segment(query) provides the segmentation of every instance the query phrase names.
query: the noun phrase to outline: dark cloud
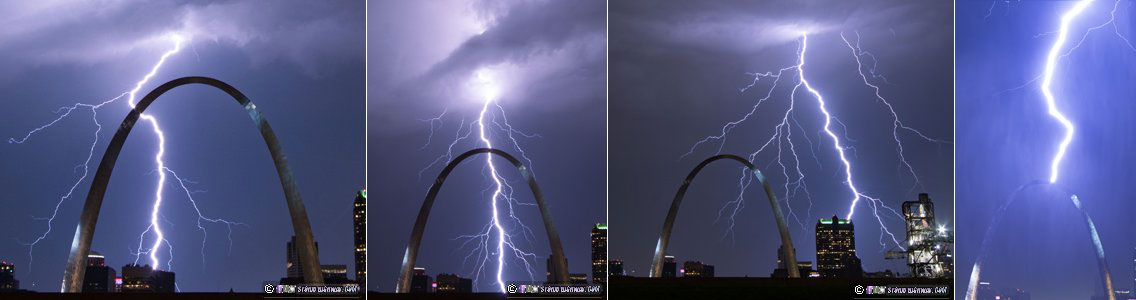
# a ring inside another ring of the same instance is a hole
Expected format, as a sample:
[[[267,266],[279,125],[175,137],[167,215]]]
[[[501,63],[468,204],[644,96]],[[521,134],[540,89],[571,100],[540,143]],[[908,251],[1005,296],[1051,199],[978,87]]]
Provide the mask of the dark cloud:
[[[363,35],[363,20],[353,17],[354,1],[293,2],[270,6],[248,1],[184,2],[76,1],[5,1],[0,8],[0,23],[6,30],[0,33],[0,63],[7,66],[0,76],[8,77],[36,66],[77,63],[92,64],[121,60],[167,45],[169,35],[175,33],[188,37],[194,42],[189,47],[208,47],[210,43],[229,45],[240,49],[250,57],[252,65],[261,65],[278,60],[298,64],[310,75],[316,76],[347,63],[361,63],[362,51],[356,44]]]

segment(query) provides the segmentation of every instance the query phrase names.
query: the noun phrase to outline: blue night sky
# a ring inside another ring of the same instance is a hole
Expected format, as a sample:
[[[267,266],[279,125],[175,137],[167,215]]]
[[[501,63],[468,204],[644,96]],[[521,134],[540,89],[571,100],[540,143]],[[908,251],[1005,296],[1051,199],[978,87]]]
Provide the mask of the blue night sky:
[[[1129,38],[1133,32],[1133,2],[1119,1],[1114,28],[1112,23],[1089,34],[1080,47],[1058,62],[1053,86],[1057,107],[1076,125],[1076,132],[1066,154],[1056,187],[1026,189],[1002,221],[981,278],[999,289],[1021,288],[1032,293],[1033,299],[1085,299],[1101,290],[1096,261],[1084,220],[1068,199],[1069,192],[1078,195],[1098,229],[1117,290],[1133,289],[1133,250],[1136,246],[1136,228],[1131,221],[1136,205],[1132,200],[1135,157],[1130,150],[1136,147],[1136,102],[1131,101],[1136,94],[1133,84],[1136,53],[1117,33]],[[982,239],[996,208],[1019,186],[1031,180],[1049,178],[1049,165],[1064,131],[1062,126],[1048,115],[1039,80],[1030,81],[1042,74],[1044,58],[1056,39],[1060,16],[1076,2],[1068,1],[1009,2],[961,1],[957,7],[957,174],[958,210],[966,212],[958,215],[956,287],[964,291]],[[1065,53],[1092,27],[1106,23],[1116,1],[1095,1],[1072,23]]]
[[[304,200],[323,264],[347,264],[353,271],[351,210],[354,193],[364,185],[364,3],[356,1],[292,2],[155,2],[2,2],[0,8],[0,79],[0,136],[18,138],[58,117],[52,111],[76,103],[100,103],[131,89],[173,44],[166,33],[179,32],[189,39],[183,50],[172,56],[139,93],[140,97],[163,82],[185,76],[209,76],[225,81],[246,94],[270,122],[283,145]],[[280,184],[263,140],[245,113],[224,93],[202,86],[186,86],[168,92],[146,111],[158,119],[166,135],[166,165],[184,178],[203,215],[246,223],[232,228],[230,245],[226,226],[205,223],[208,238],[195,226],[197,217],[186,195],[171,179],[165,189],[161,225],[174,249],[171,264],[181,291],[258,291],[262,282],[278,280],[285,275],[285,244],[293,234]],[[0,259],[15,263],[21,288],[39,291],[57,291],[83,202],[106,144],[130,108],[124,98],[98,109],[97,121],[102,124],[88,176],[60,206],[51,233],[35,247],[33,265],[26,244],[47,230],[48,223],[35,219],[50,216],[57,202],[83,173],[81,166],[96,135],[91,110],[82,108],[21,144],[0,143]],[[153,162],[157,141],[146,121],[136,125],[121,154],[107,192],[91,250],[105,254],[109,265],[117,270],[134,259],[140,235],[148,225],[157,176]],[[158,255],[163,264],[171,258],[165,246]]]

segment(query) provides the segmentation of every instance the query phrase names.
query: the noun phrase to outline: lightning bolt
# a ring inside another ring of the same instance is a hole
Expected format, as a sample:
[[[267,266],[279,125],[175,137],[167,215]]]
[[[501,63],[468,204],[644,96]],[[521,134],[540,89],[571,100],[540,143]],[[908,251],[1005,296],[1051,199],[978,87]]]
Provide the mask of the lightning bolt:
[[[1067,147],[1072,140],[1075,129],[1073,125],[1060,110],[1056,107],[1055,98],[1051,90],[1055,69],[1055,65],[1060,51],[1066,42],[1069,24],[1086,8],[1092,3],[1092,0],[1083,0],[1078,2],[1068,11],[1062,16],[1058,36],[1050,50],[1047,56],[1042,83],[1042,92],[1047,104],[1048,114],[1062,124],[1065,128],[1065,134],[1050,165],[1050,174],[1049,183],[1055,183],[1058,178],[1059,172],[1059,165],[1066,152]]]
[[[168,36],[174,43],[173,48],[163,53],[158,61],[142,79],[135,84],[134,88],[115,97],[96,104],[78,103],[58,109],[53,113],[58,115],[55,119],[26,133],[23,138],[8,138],[9,144],[23,144],[36,134],[53,126],[69,116],[78,109],[82,108],[91,110],[91,119],[96,128],[93,134],[93,139],[86,158],[76,169],[82,168],[82,175],[72,183],[65,194],[59,198],[50,217],[44,218],[34,217],[35,220],[46,221],[48,228],[31,242],[22,244],[29,247],[29,270],[33,270],[34,254],[35,246],[52,232],[54,220],[66,199],[71,198],[77,188],[89,175],[89,166],[99,139],[102,127],[98,119],[98,110],[109,104],[126,97],[130,107],[134,108],[137,94],[146,83],[154,76],[169,57],[179,52],[186,39],[180,35],[172,34]],[[167,167],[163,159],[165,150],[165,137],[157,121],[152,115],[142,114],[142,118],[150,123],[159,143],[159,147],[154,158],[159,179],[157,183],[154,203],[151,213],[151,223],[141,235],[137,251],[131,251],[136,257],[135,264],[142,254],[149,254],[152,268],[157,269],[159,265],[156,255],[156,251],[162,243],[168,245],[170,258],[166,265],[167,270],[171,269],[173,257],[172,245],[165,237],[159,225],[159,220],[162,196],[168,173],[172,175],[183,190],[198,215],[197,225],[204,237],[202,241],[202,264],[204,268],[205,259],[204,250],[208,234],[201,221],[225,224],[229,230],[229,246],[231,254],[232,237],[232,226],[248,226],[247,224],[216,218],[208,218],[200,210],[185,183],[173,170]],[[156,238],[150,249],[143,250],[142,244],[145,234],[154,231]]]
[[[805,183],[806,175],[801,168],[801,157],[797,152],[798,144],[793,141],[794,131],[798,131],[809,145],[809,151],[814,151],[813,142],[796,118],[798,92],[803,92],[816,100],[817,107],[824,119],[822,131],[833,144],[833,149],[842,166],[844,183],[852,196],[846,219],[853,219],[857,205],[864,200],[881,226],[880,245],[886,247],[885,238],[889,237],[898,248],[905,248],[895,235],[886,226],[882,212],[889,212],[897,219],[902,220],[902,215],[879,198],[873,197],[863,192],[855,185],[852,164],[847,154],[856,148],[845,145],[844,141],[853,141],[848,135],[848,127],[829,111],[824,98],[807,79],[805,73],[808,33],[801,33],[796,65],[782,67],[776,71],[746,73],[753,77],[753,82],[738,90],[743,93],[756,87],[762,80],[771,82],[766,92],[743,117],[723,125],[719,134],[706,137],[694,143],[680,159],[692,154],[700,147],[708,143],[719,143],[715,154],[720,154],[731,131],[752,117],[761,106],[771,99],[783,81],[794,81],[789,93],[788,106],[777,124],[773,128],[773,134],[747,157],[752,161],[762,153],[777,148],[772,162],[778,165],[786,179],[783,185],[788,216],[805,228],[790,202],[802,192],[808,203],[807,215],[811,215],[813,201]],[[860,37],[857,31],[855,44],[841,33],[841,38],[849,48],[857,64],[857,72],[865,86],[873,90],[877,101],[885,107],[892,117],[892,137],[896,144],[897,158],[913,179],[912,190],[923,187],[917,172],[905,155],[901,133],[911,134],[923,141],[938,144],[951,142],[933,138],[904,123],[890,101],[882,94],[880,86],[871,82],[877,80],[887,84],[891,84],[884,75],[877,73],[878,57],[860,47]],[[745,205],[744,192],[752,182],[751,174],[743,171],[738,182],[739,190],[738,195],[719,210],[716,222],[726,218],[726,236],[732,236],[735,217]],[[813,159],[820,165],[815,152],[812,152]]]
[[[505,178],[501,176],[495,166],[492,155],[487,155],[484,167],[491,182],[490,186],[483,192],[490,192],[489,201],[491,214],[489,222],[474,234],[457,236],[453,240],[465,240],[454,252],[469,248],[470,252],[463,258],[463,265],[473,263],[473,279],[476,286],[485,272],[489,272],[496,285],[496,289],[502,293],[506,292],[504,276],[508,256],[521,261],[524,270],[531,280],[536,279],[532,264],[537,258],[536,254],[522,249],[514,239],[517,234],[510,234],[506,224],[518,227],[522,237],[531,247],[531,238],[535,237],[531,229],[520,220],[515,211],[516,206],[536,205],[533,203],[521,202],[513,196],[514,189]],[[529,134],[515,128],[509,123],[504,109],[497,101],[499,92],[491,72],[483,69],[475,72],[474,83],[477,87],[482,103],[475,120],[467,122],[463,117],[457,130],[445,153],[435,158],[432,162],[419,172],[419,176],[436,165],[447,163],[453,158],[453,150],[456,145],[474,136],[476,126],[476,143],[486,148],[494,148],[492,133],[501,132],[500,138],[506,139],[508,146],[515,149],[532,172],[532,161],[520,145],[518,138],[541,138],[540,134]],[[432,118],[419,120],[430,124],[430,131],[423,149],[429,146],[436,130],[441,128],[442,118],[447,114],[448,110]],[[492,266],[494,260],[496,267]]]

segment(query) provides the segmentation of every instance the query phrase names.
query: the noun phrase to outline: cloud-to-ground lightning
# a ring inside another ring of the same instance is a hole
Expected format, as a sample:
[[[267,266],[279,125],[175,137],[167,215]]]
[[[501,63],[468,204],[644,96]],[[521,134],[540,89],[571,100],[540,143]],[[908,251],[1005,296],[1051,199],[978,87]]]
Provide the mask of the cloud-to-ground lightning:
[[[1067,119],[1063,113],[1056,107],[1055,98],[1051,90],[1057,60],[1061,50],[1065,43],[1068,35],[1069,25],[1073,20],[1093,2],[1093,0],[1083,0],[1078,2],[1068,11],[1061,18],[1058,36],[1047,55],[1041,89],[1047,105],[1047,110],[1048,114],[1062,124],[1065,129],[1065,134],[1050,165],[1050,172],[1049,183],[1056,183],[1059,173],[1059,166],[1069,144],[1072,140],[1075,129],[1071,121]]]
[[[531,245],[532,230],[516,215],[515,206],[535,204],[518,201],[513,195],[514,189],[498,171],[491,155],[486,155],[484,168],[491,183],[489,187],[490,221],[474,234],[457,236],[454,240],[465,240],[457,250],[473,247],[463,260],[463,264],[468,264],[473,259],[473,277],[476,286],[486,268],[493,268],[492,275],[497,291],[505,292],[504,274],[506,270],[508,253],[520,261],[530,280],[536,280],[532,262],[538,258],[536,254],[522,249],[512,238],[517,234],[510,234],[507,223],[519,229],[521,236]],[[423,173],[439,163],[447,163],[452,159],[455,146],[475,135],[477,144],[481,147],[494,148],[493,133],[500,132],[499,138],[504,139],[510,148],[515,149],[531,172],[533,163],[521,147],[517,136],[525,138],[540,138],[540,134],[529,134],[514,128],[508,121],[504,108],[497,101],[501,93],[494,72],[484,68],[474,72],[472,83],[477,98],[481,101],[479,110],[474,121],[468,121],[463,117],[453,139],[448,146],[446,152],[436,158],[418,173],[420,178]],[[450,111],[447,109],[437,116],[421,120],[430,124],[431,128],[425,147],[429,146],[435,130],[439,128],[443,117]],[[491,261],[496,261],[493,267]]]
[[[814,98],[823,119],[821,132],[832,142],[834,152],[841,163],[843,183],[849,190],[851,197],[847,219],[854,217],[856,206],[866,200],[875,218],[881,226],[880,243],[885,246],[885,235],[901,249],[905,247],[893,233],[888,230],[880,211],[890,211],[897,220],[903,217],[881,199],[867,195],[855,185],[853,163],[847,154],[856,149],[844,143],[850,140],[847,126],[827,109],[825,99],[807,79],[804,73],[808,34],[802,31],[796,64],[768,72],[752,72],[746,74],[754,77],[752,82],[739,90],[743,93],[758,86],[761,81],[771,82],[762,96],[742,118],[724,124],[719,135],[708,136],[694,143],[684,157],[691,155],[703,144],[714,142],[719,143],[715,154],[720,154],[731,131],[748,120],[756,113],[761,105],[772,100],[781,82],[787,80],[795,81],[789,92],[787,108],[773,128],[773,134],[762,142],[748,157],[752,162],[760,154],[773,147],[777,147],[773,160],[782,170],[785,181],[782,186],[788,215],[804,226],[790,202],[801,190],[808,201],[807,215],[811,216],[812,198],[805,183],[806,174],[802,171],[800,156],[797,152],[798,144],[793,141],[793,132],[798,130],[813,152],[813,142],[796,117],[798,105],[796,97],[799,90]],[[873,90],[877,101],[886,107],[891,116],[892,130],[891,134],[896,144],[896,150],[899,161],[913,179],[912,189],[921,188],[922,184],[916,171],[905,155],[901,132],[907,132],[926,142],[935,143],[950,143],[946,141],[932,138],[916,129],[903,123],[891,102],[882,95],[880,86],[871,82],[877,80],[887,84],[891,84],[884,75],[877,72],[878,58],[873,54],[860,48],[858,32],[855,45],[841,34],[842,39],[851,51],[856,62],[858,75],[865,86]],[[743,193],[753,179],[744,171],[738,183],[739,194],[719,210],[718,219],[726,218],[727,224],[726,235],[732,234],[735,217],[745,205]],[[870,59],[870,64],[866,64],[862,59]],[[819,165],[815,151],[812,155]]]
[[[140,236],[139,245],[136,251],[131,252],[136,255],[135,264],[140,258],[141,254],[149,254],[152,268],[157,269],[160,265],[155,252],[164,242],[169,248],[170,258],[166,263],[166,270],[172,269],[172,245],[165,237],[159,224],[162,197],[168,174],[172,175],[183,190],[198,216],[197,225],[204,235],[202,242],[202,262],[204,267],[205,258],[204,251],[207,233],[201,221],[224,224],[228,227],[230,235],[230,249],[232,244],[231,234],[233,225],[244,226],[248,225],[219,218],[209,218],[202,213],[183,179],[167,166],[164,160],[165,146],[165,136],[154,116],[142,113],[141,118],[149,122],[158,141],[158,148],[154,157],[155,169],[159,177],[157,182],[154,202],[150,215],[150,224]],[[26,244],[29,248],[29,270],[34,259],[34,247],[51,233],[53,222],[65,200],[71,198],[78,187],[89,175],[89,165],[98,144],[102,127],[98,120],[98,110],[122,98],[127,98],[130,107],[134,108],[138,92],[156,74],[167,59],[181,50],[185,38],[178,34],[169,34],[169,38],[173,43],[173,47],[162,54],[158,61],[140,81],[136,82],[132,89],[108,100],[95,104],[78,103],[55,111],[58,117],[45,125],[32,129],[21,139],[11,138],[7,141],[12,144],[23,144],[33,136],[50,127],[69,116],[78,108],[87,108],[91,110],[92,120],[96,128],[86,159],[75,169],[82,168],[82,175],[70,186],[65,194],[58,200],[50,217],[35,219],[47,222],[47,230],[32,241]],[[152,230],[155,235],[154,243],[147,249],[143,249],[143,239]]]

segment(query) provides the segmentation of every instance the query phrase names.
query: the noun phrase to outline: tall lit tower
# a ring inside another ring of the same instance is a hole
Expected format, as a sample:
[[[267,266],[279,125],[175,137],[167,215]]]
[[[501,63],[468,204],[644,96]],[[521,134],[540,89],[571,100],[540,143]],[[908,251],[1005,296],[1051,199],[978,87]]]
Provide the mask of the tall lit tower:
[[[816,253],[817,259],[816,266],[820,277],[849,277],[856,278],[861,277],[863,272],[860,260],[856,254],[854,232],[854,224],[849,220],[842,220],[835,215],[830,219],[820,219],[816,225]]]
[[[367,291],[366,278],[366,204],[367,192],[365,188],[357,192],[353,206],[353,217],[355,245],[354,251],[355,267],[355,281],[359,284],[361,292]]]
[[[607,281],[607,225],[601,223],[595,225],[591,231],[592,259],[592,284],[605,284]]]

